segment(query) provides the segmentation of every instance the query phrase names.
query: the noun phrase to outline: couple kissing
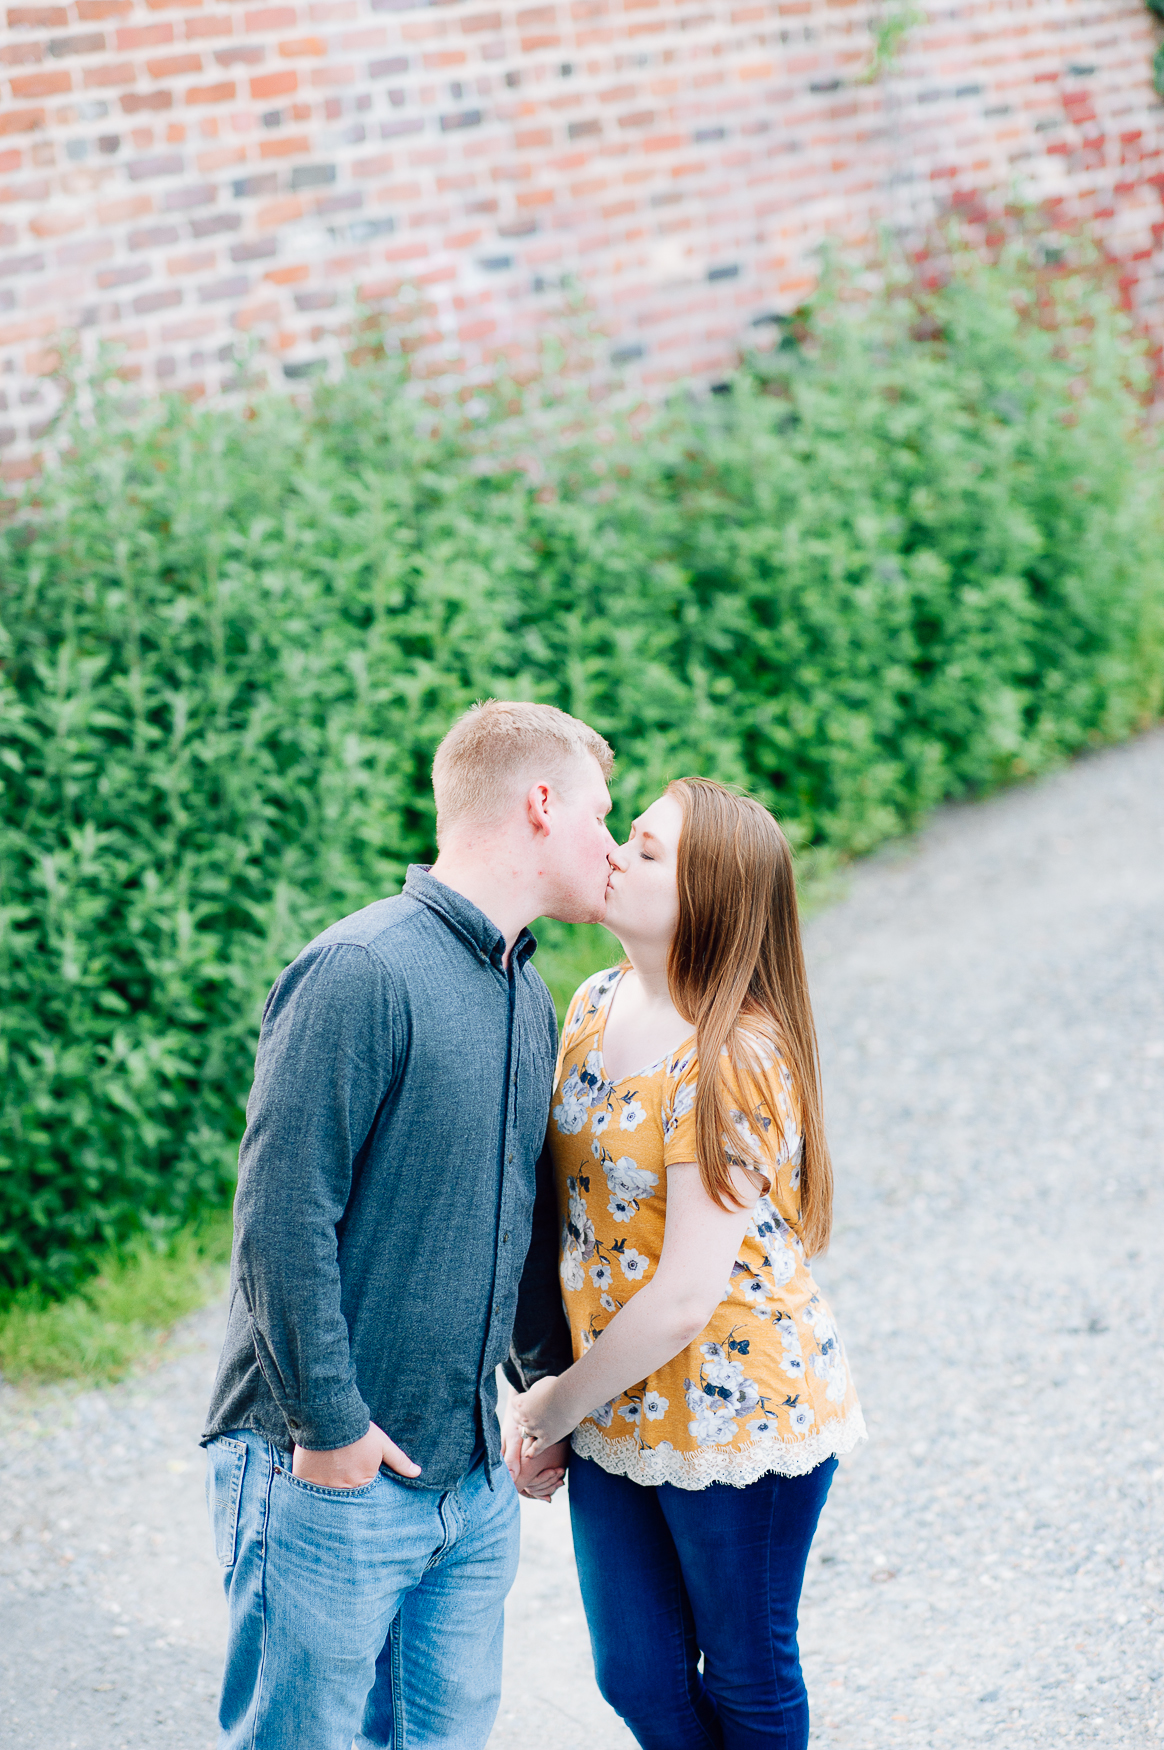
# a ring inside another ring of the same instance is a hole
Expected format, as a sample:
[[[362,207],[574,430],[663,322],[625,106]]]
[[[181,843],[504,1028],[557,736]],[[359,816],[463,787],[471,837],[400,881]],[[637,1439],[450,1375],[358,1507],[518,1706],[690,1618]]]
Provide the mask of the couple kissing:
[[[212,1525],[230,1609],[219,1713],[224,1750],[483,1750],[499,1706],[504,1602],[518,1567],[519,1494],[548,1501],[564,1483],[599,1685],[640,1745],[656,1750],[806,1750],[809,1712],[797,1647],[797,1608],[808,1552],[838,1460],[865,1432],[839,1335],[809,1268],[829,1239],[832,1183],[789,846],[770,812],[744,794],[697,776],[670,783],[616,844],[606,825],[613,751],[588,725],[548,705],[489,700],[453,724],[433,760],[438,860],[408,869],[404,890],[330,926],[278,977],[265,1006],[239,1169],[228,1327],[204,1435]],[[625,954],[575,993],[560,1037],[528,924],[540,917],[606,924]],[[496,1369],[512,1386],[498,1421]]]

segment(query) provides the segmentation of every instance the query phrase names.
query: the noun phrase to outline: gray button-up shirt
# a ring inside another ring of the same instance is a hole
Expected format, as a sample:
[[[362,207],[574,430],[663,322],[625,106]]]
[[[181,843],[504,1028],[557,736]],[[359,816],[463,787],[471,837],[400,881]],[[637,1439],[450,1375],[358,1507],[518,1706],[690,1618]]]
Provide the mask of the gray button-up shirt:
[[[509,1351],[521,1287],[518,1342],[508,1371],[522,1385],[571,1362],[557,1282],[552,1184],[539,1163],[550,1101],[558,1031],[549,992],[530,962],[535,939],[524,930],[505,969],[503,936],[475,906],[414,865],[401,895],[374,903],[322,932],[279,977],[266,1002],[240,1160],[228,1328],[203,1440],[245,1426],[282,1446],[333,1449],[363,1437],[372,1418],[422,1467],[420,1486],[448,1488],[469,1469],[483,1442],[490,1474],[500,1460],[494,1375]],[[539,1176],[537,1239],[529,1245]]]

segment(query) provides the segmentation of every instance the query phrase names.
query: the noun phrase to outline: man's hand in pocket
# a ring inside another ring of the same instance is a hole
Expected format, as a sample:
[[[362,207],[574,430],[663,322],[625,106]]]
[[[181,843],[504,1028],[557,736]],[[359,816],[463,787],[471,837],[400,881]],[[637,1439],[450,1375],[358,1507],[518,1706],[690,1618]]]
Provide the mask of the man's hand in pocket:
[[[360,1440],[343,1447],[326,1451],[311,1450],[296,1446],[293,1450],[292,1475],[322,1487],[341,1489],[352,1489],[364,1486],[377,1476],[382,1465],[400,1476],[417,1477],[421,1469],[374,1422]]]

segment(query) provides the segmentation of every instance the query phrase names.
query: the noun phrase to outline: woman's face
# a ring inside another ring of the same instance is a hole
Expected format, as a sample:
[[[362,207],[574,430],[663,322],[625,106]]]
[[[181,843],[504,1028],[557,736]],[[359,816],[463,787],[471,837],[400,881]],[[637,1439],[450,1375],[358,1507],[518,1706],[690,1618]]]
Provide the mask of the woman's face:
[[[607,889],[607,905],[604,923],[625,945],[665,950],[671,942],[678,920],[677,855],[683,820],[681,805],[672,795],[663,794],[633,822],[627,843],[610,853],[611,872]]]

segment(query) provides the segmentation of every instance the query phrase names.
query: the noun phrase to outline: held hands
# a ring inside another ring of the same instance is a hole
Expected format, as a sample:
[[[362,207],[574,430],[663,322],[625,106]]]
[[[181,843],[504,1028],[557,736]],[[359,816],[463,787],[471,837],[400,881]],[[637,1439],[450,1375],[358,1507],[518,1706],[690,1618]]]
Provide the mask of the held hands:
[[[565,1442],[551,1445],[534,1458],[523,1454],[523,1438],[516,1425],[512,1411],[515,1398],[511,1395],[506,1405],[501,1431],[502,1449],[504,1460],[519,1493],[527,1498],[549,1502],[564,1482],[569,1448]]]
[[[346,1446],[328,1451],[307,1450],[298,1446],[293,1448],[292,1475],[325,1488],[352,1489],[364,1486],[377,1476],[382,1465],[400,1476],[417,1477],[422,1470],[373,1422],[367,1433],[359,1440]]]
[[[560,1407],[560,1381],[550,1376],[537,1381],[525,1394],[514,1394],[507,1408],[507,1417],[511,1417],[522,1439],[522,1455],[524,1460],[536,1459],[567,1436],[575,1425],[575,1420]]]

